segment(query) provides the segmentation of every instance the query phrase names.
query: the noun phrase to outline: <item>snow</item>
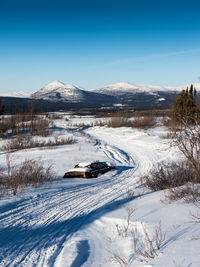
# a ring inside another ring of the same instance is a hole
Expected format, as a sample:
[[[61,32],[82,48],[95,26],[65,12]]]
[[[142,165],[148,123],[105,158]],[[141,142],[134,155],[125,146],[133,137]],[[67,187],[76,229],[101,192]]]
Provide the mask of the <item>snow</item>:
[[[38,91],[31,95],[34,98],[54,101],[65,100],[74,102],[78,102],[82,100],[84,97],[82,88],[79,87],[74,85],[69,84],[65,84],[61,82],[56,80],[48,84]]]
[[[67,123],[64,119],[54,122],[56,127],[54,135],[60,134],[67,137],[72,135],[79,140],[76,144],[60,146],[56,148],[30,149],[15,152],[11,154],[12,164],[19,164],[25,159],[38,159],[46,166],[51,162],[57,176],[61,178],[66,171],[74,166],[79,162],[90,162],[96,159],[100,161],[110,161],[117,169],[100,176],[96,179],[62,179],[52,184],[47,184],[40,188],[27,190],[25,194],[0,198],[0,266],[22,266],[89,267],[116,267],[120,265],[111,259],[114,252],[118,253],[121,257],[132,258],[132,262],[128,266],[152,266],[156,267],[187,266],[198,267],[200,260],[199,248],[200,240],[195,240],[191,237],[200,235],[199,225],[191,220],[190,213],[199,211],[194,204],[186,204],[181,201],[177,201],[170,204],[163,202],[165,191],[151,192],[141,187],[139,181],[140,176],[159,166],[163,161],[168,162],[180,159],[178,151],[170,146],[167,140],[160,137],[166,130],[162,127],[157,127],[146,131],[127,128],[90,127],[81,134],[68,128]],[[151,234],[160,221],[162,226],[162,230],[166,237],[163,245],[155,258],[142,262],[138,255],[133,255],[133,242],[130,236],[122,237],[118,235],[116,225],[121,226],[125,225],[127,220],[127,208],[135,209],[131,218],[131,227],[137,226],[139,239],[144,238],[143,225]],[[6,160],[5,153],[0,153],[1,166],[6,167]],[[88,120],[84,117],[82,121]]]
[[[91,171],[91,168],[82,167],[78,168],[80,167],[76,168],[74,168],[67,171],[70,172],[84,172]]]
[[[76,164],[80,167],[86,167],[92,163],[93,162],[83,162]]]
[[[43,92],[48,91],[46,92],[54,90],[58,88],[66,86],[65,85],[65,84],[57,80],[53,81],[44,86],[41,90],[42,90]]]
[[[29,98],[31,94],[27,92],[19,91],[20,92],[5,93],[0,93],[0,96],[5,97],[12,97],[25,98]]]
[[[93,90],[95,92],[111,95],[118,95],[123,94],[127,92],[132,93],[149,93],[153,94],[159,92],[171,92],[180,91],[187,88],[188,87],[190,87],[190,85],[179,86],[175,87],[163,86],[152,85],[136,84],[132,84],[128,82],[122,82],[118,83],[112,84],[101,88]],[[200,90],[200,83],[198,83],[193,85],[198,90]]]
[[[73,102],[81,102],[84,98],[84,94],[85,90],[81,87],[77,85],[66,84],[58,80],[56,80],[49,83],[39,90],[32,94],[25,92],[2,93],[1,96],[16,97],[28,98],[32,97],[38,99],[51,100],[56,101],[63,100],[67,100]],[[121,95],[125,93],[131,93],[135,94],[140,93],[145,93],[153,95],[157,95],[159,91],[160,92],[178,92],[182,90],[190,87],[190,83],[182,86],[164,86],[152,85],[138,84],[134,84],[127,82],[120,82],[114,84],[108,85],[101,88],[93,89],[92,92],[100,93],[114,96]],[[200,89],[200,83],[197,83],[192,85],[196,88],[198,92]],[[113,105],[117,106],[123,105],[119,103]],[[157,101],[162,101],[166,99],[161,98]],[[90,92],[87,89],[86,92]]]

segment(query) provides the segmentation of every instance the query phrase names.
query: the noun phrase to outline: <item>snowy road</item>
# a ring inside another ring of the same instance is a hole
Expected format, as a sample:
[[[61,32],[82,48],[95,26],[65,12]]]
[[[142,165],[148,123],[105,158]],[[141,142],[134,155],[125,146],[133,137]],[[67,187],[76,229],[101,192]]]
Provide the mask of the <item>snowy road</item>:
[[[167,150],[164,154],[162,149],[166,149],[164,141],[158,143],[156,137],[145,134],[134,135],[124,130],[124,133],[120,131],[108,129],[103,131],[100,128],[88,129],[88,134],[92,136],[96,141],[95,145],[99,150],[103,151],[107,159],[115,162],[118,167],[116,171],[113,171],[102,176],[97,179],[87,180],[76,179],[70,182],[65,180],[61,182],[54,184],[49,188],[45,188],[37,191],[37,194],[27,194],[15,200],[10,200],[0,206],[0,266],[69,266],[65,260],[65,248],[67,243],[78,230],[90,224],[108,211],[129,201],[127,194],[127,189],[137,187],[137,177],[141,174],[149,170],[160,161],[170,156]],[[90,254],[92,254],[92,249],[86,239],[78,244],[77,251],[85,251],[73,260],[72,267],[79,266],[86,262]]]

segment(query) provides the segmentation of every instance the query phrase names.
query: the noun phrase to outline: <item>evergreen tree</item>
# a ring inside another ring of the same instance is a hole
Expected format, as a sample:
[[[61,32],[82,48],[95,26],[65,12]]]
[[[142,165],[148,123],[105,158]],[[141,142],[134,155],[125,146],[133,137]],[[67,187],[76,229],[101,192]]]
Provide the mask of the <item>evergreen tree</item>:
[[[182,118],[185,118],[190,121],[194,120],[194,117],[197,115],[198,111],[197,105],[196,100],[197,102],[197,96],[196,89],[191,84],[189,91],[188,88],[186,90],[182,90],[180,94],[178,96],[174,105],[174,113],[173,111],[174,118],[177,122],[178,121],[182,120]]]
[[[0,111],[0,115],[2,115],[4,111],[4,107],[1,103],[2,103],[2,99],[0,99]],[[3,128],[4,128],[2,124],[2,122],[1,122],[0,123],[0,134],[4,131]],[[0,122],[1,120],[1,119],[0,117]]]
[[[191,85],[190,88],[189,93],[192,98],[193,96],[193,85]]]
[[[197,96],[197,92],[195,87],[194,89],[194,96],[196,99]]]
[[[188,97],[188,86],[186,90],[186,94]]]
[[[0,101],[0,115],[2,115],[4,111],[4,106],[2,104],[1,106],[2,100],[1,98]]]

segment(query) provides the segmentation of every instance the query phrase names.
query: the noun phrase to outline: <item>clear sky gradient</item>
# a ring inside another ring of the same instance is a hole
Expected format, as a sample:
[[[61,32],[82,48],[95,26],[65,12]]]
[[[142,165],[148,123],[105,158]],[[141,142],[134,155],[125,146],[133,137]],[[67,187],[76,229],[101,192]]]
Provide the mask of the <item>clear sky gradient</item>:
[[[53,80],[57,80],[82,86],[87,89],[94,89],[109,84],[124,81],[147,84],[175,86],[200,82],[200,0],[88,0],[0,0],[0,93],[19,91],[34,92]]]

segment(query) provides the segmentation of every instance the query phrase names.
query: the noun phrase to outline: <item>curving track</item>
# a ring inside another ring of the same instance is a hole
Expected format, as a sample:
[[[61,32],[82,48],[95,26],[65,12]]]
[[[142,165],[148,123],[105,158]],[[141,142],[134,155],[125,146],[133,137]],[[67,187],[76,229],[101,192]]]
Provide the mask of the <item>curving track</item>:
[[[105,141],[107,137],[103,136],[104,141],[100,140],[97,132],[94,132],[96,143],[99,149],[103,150],[107,157],[113,161],[119,166],[117,170],[106,174],[103,178],[88,180],[84,183],[68,184],[64,181],[48,190],[42,190],[35,196],[28,196],[17,201],[4,205],[0,206],[0,266],[55,266],[56,261],[63,248],[64,245],[81,227],[91,223],[94,217],[96,218],[104,213],[109,205],[114,204],[118,205],[127,201],[126,192],[129,187],[136,187],[137,183],[136,177],[142,172],[150,169],[157,162],[158,158],[153,151],[142,143],[138,143],[134,145],[133,153],[128,152],[132,149],[123,149],[123,141],[120,148],[117,146],[119,136],[113,134],[112,138],[108,143]],[[114,146],[110,143],[112,139]],[[124,144],[128,143],[124,140]]]

